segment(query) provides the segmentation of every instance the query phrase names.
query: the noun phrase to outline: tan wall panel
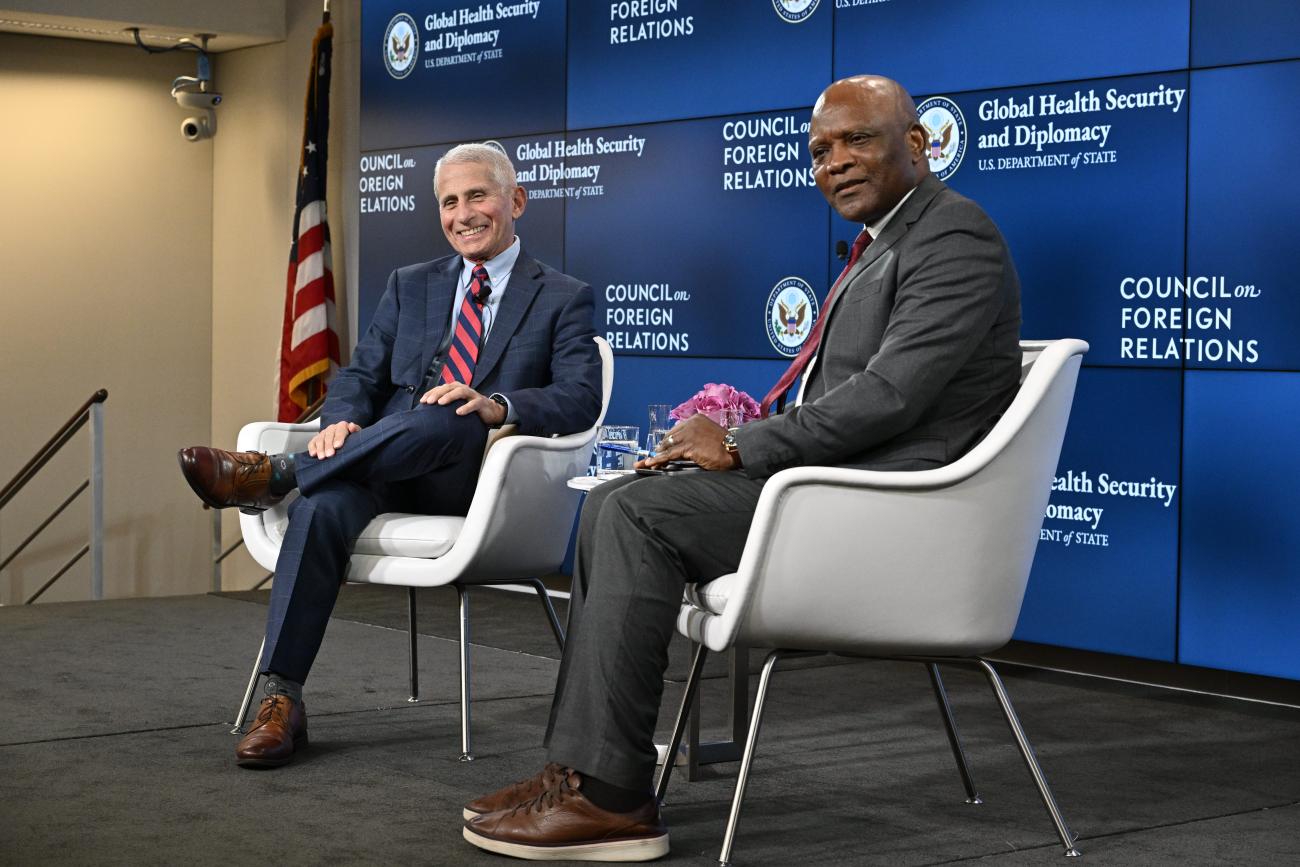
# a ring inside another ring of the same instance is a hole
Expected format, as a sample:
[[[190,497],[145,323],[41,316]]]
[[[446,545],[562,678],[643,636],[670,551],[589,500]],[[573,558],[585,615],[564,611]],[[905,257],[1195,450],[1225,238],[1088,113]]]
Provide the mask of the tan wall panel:
[[[6,481],[79,403],[96,388],[107,387],[105,592],[108,597],[198,592],[206,588],[206,522],[175,467],[176,444],[205,438],[210,430],[212,144],[185,142],[177,132],[183,115],[167,92],[174,76],[193,73],[193,58],[176,55],[150,56],[129,47],[0,33],[0,350],[0,478]],[[0,552],[7,553],[86,473],[85,433],[0,516]],[[21,560],[0,576],[0,602],[12,604],[31,592],[85,539],[86,501],[74,505]],[[89,597],[89,569],[83,560],[42,599],[51,601]]]

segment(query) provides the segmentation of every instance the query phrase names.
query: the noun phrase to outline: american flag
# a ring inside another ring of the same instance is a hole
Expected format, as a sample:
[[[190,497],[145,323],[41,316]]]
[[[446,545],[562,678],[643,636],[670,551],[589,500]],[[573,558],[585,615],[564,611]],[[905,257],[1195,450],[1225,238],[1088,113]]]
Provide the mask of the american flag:
[[[325,393],[325,384],[339,365],[339,339],[335,324],[335,298],[331,267],[331,249],[326,209],[326,178],[332,27],[327,13],[315,37],[307,94],[291,251],[289,257],[278,383],[278,420],[295,421],[303,410]]]

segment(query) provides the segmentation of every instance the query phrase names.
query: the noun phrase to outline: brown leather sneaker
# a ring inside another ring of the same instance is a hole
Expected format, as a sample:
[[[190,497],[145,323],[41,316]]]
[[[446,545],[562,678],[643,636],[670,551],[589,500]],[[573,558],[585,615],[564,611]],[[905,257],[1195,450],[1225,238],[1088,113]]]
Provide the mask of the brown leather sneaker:
[[[214,508],[238,507],[243,513],[256,514],[278,503],[283,497],[270,494],[272,467],[268,456],[259,452],[234,452],[207,447],[187,447],[178,452],[180,466],[190,486],[205,503]]]
[[[644,806],[630,813],[613,813],[596,806],[581,793],[581,775],[571,769],[560,777],[558,783],[532,800],[511,809],[481,815],[465,823],[463,835],[469,843],[487,851],[529,860],[646,861],[661,857],[669,852],[669,836],[654,798],[649,798]]]
[[[568,769],[557,763],[552,762],[547,764],[542,771],[530,778],[518,781],[468,803],[463,809],[463,818],[467,820],[483,814],[510,809],[532,800],[545,791],[555,786]]]
[[[297,749],[306,747],[308,743],[307,722],[304,707],[285,695],[271,695],[263,699],[253,726],[242,738],[235,749],[238,766],[256,768],[277,767],[288,763]]]

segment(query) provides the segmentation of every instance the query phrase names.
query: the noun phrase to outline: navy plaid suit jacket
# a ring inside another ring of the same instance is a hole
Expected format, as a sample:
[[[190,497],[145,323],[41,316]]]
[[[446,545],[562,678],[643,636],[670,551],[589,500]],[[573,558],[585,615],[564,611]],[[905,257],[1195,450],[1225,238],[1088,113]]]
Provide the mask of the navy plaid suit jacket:
[[[593,324],[593,294],[590,286],[531,258],[521,250],[476,366],[471,387],[483,394],[500,392],[512,402],[520,433],[543,435],[572,433],[592,426],[601,408],[601,364]],[[426,387],[425,376],[451,322],[451,309],[463,260],[458,254],[394,270],[368,330],[354,349],[350,364],[333,379],[321,415],[322,427],[346,420],[364,427],[385,415],[413,408]]]

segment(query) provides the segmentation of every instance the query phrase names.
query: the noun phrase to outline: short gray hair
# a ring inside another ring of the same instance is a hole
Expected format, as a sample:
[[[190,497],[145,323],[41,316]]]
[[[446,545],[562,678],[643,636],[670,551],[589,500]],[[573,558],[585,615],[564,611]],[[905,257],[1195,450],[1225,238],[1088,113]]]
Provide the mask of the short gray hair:
[[[517,186],[517,176],[512,163],[503,150],[488,144],[470,143],[454,147],[438,160],[435,166],[433,186],[437,196],[439,172],[444,165],[477,164],[486,166],[493,181],[503,193],[511,193]]]

